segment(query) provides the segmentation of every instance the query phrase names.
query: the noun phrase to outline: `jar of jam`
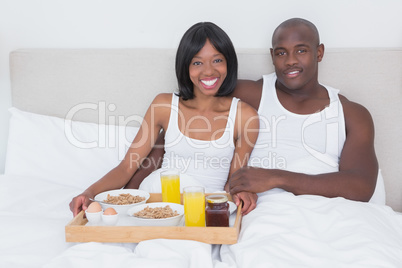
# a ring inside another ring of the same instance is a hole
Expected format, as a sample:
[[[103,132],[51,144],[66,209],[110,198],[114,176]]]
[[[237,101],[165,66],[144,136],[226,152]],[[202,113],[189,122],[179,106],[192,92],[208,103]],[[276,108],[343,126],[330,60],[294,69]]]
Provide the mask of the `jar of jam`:
[[[226,195],[210,195],[206,197],[206,210],[205,208],[206,226],[210,226],[229,227],[229,219],[230,213],[229,208],[228,199]]]

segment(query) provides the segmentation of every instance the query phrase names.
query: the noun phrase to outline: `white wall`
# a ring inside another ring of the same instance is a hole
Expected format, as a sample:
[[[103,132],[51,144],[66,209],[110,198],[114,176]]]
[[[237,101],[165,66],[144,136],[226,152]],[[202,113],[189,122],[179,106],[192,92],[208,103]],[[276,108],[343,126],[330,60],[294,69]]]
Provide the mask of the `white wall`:
[[[335,0],[331,1],[317,0],[278,0],[274,1],[264,0],[206,0],[200,1],[182,0],[64,0],[0,0],[0,173],[4,172],[4,165],[9,116],[7,110],[11,105],[8,59],[9,51],[20,48],[48,47],[57,48],[110,48],[133,47],[164,47],[175,48],[185,30],[193,24],[200,21],[213,21],[221,27],[229,34],[236,48],[269,48],[272,31],[283,20],[293,17],[303,17],[315,23],[321,34],[321,41],[328,47],[402,47],[402,0]]]

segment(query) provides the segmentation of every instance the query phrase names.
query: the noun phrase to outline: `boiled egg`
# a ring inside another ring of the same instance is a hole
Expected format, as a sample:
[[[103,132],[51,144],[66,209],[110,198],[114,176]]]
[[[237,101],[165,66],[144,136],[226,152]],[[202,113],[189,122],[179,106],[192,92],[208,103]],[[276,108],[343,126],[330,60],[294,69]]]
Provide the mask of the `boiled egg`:
[[[87,212],[92,213],[100,212],[102,209],[101,205],[97,202],[92,202],[89,206],[88,205]]]
[[[107,208],[104,212],[103,215],[116,215],[117,213],[115,209],[111,207]]]

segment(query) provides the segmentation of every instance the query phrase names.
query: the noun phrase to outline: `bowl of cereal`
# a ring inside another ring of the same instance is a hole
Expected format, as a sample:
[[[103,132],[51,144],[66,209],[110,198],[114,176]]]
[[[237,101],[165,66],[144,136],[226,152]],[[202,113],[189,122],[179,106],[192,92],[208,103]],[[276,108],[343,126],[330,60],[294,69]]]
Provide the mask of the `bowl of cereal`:
[[[127,215],[131,217],[132,223],[136,226],[178,226],[183,218],[184,212],[184,206],[179,204],[174,203],[162,202],[154,202],[152,203],[142,204],[131,208],[127,211]]]
[[[134,189],[121,189],[117,190],[113,190],[102,192],[96,195],[94,199],[101,204],[103,211],[110,207],[114,209],[117,213],[121,215],[125,215],[130,208],[146,203],[150,196],[148,192],[142,190]]]

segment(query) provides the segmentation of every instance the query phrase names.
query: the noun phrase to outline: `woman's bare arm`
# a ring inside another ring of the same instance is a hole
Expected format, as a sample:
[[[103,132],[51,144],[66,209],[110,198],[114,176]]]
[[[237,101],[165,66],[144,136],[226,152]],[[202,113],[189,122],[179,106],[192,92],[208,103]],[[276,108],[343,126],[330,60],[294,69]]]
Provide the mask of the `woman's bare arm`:
[[[230,178],[232,174],[242,167],[247,166],[251,153],[258,137],[259,129],[259,119],[257,111],[249,105],[243,102],[239,102],[237,116],[235,124],[235,148],[234,155],[232,160],[228,178]],[[233,195],[233,199],[236,205],[243,201],[242,213],[245,215],[256,207],[257,194],[250,192],[240,192]],[[229,186],[227,182],[224,189],[229,192]]]
[[[74,217],[81,209],[85,210],[90,203],[89,198],[93,198],[98,193],[113,189],[118,189],[124,187],[129,181],[151,151],[155,144],[161,129],[166,127],[170,113],[171,94],[159,94],[154,100],[148,109],[144,117],[143,121],[139,130],[124,158],[118,165],[96,182],[89,187],[81,194],[73,198],[73,199],[70,203],[70,209],[73,213]]]

